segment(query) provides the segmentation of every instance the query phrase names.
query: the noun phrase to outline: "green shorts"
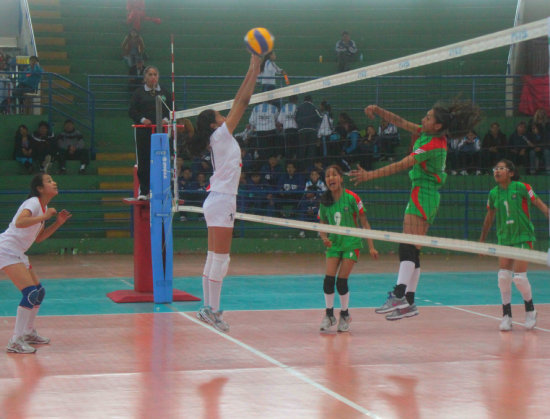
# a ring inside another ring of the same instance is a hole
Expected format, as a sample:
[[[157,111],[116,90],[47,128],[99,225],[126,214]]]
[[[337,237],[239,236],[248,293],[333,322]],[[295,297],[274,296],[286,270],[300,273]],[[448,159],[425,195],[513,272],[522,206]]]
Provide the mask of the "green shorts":
[[[358,262],[359,250],[360,249],[342,251],[329,248],[329,249],[326,250],[326,257],[328,258],[349,259],[353,260],[354,262]]]
[[[430,224],[432,224],[437,213],[440,201],[440,194],[436,188],[416,186],[413,187],[409,201],[405,210],[405,214],[412,214],[421,217]]]
[[[532,242],[528,241],[529,242],[514,243],[516,244],[509,245],[516,248],[532,250],[533,248]]]

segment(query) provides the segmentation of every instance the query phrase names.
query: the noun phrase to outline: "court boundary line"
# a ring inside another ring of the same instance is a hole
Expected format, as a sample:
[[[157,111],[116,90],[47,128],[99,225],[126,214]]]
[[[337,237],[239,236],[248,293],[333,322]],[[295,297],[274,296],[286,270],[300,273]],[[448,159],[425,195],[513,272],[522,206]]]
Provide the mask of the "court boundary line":
[[[330,396],[352,408],[366,416],[374,418],[380,418],[379,416],[365,408],[317,382],[306,375],[296,370],[295,368],[285,364],[246,343],[243,342],[227,334],[221,332],[185,312],[178,311],[177,314],[215,333],[219,336],[237,345],[258,357],[279,368],[298,379],[310,385],[316,389]]]

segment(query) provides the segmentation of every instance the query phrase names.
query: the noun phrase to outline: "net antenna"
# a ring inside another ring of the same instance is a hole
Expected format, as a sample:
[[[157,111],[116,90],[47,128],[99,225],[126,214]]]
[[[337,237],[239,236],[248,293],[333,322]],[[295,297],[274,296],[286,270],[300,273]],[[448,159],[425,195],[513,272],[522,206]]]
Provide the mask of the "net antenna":
[[[411,69],[490,50],[505,46],[512,45],[529,40],[549,36],[550,17],[533,22],[475,38],[380,63],[294,85],[256,94],[251,97],[249,104],[255,104],[300,94],[329,88],[345,84]],[[195,116],[204,110],[211,109],[219,111],[230,109],[234,100],[228,100],[187,110],[176,112],[176,119]]]

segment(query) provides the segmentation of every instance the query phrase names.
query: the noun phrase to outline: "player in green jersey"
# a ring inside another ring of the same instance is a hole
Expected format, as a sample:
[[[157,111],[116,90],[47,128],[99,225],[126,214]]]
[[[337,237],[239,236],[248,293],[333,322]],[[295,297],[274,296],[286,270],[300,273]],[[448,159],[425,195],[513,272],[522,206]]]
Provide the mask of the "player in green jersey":
[[[338,332],[348,332],[351,319],[348,309],[349,305],[349,297],[348,278],[359,256],[359,251],[363,246],[363,240],[357,237],[319,232],[326,249],[326,273],[323,287],[326,306],[326,312],[320,327],[320,331],[326,331],[336,324],[336,319],[334,315],[335,284],[340,298],[341,310],[337,328]],[[346,227],[358,227],[360,222],[361,228],[370,229],[360,197],[352,191],[343,188],[343,171],[338,165],[331,165],[325,171],[325,182],[328,189],[322,194],[319,212],[320,223]],[[374,246],[372,239],[367,239],[371,256],[377,260],[378,253]]]
[[[400,161],[372,171],[366,171],[358,165],[356,170],[352,170],[350,174],[355,184],[394,174],[410,168],[409,175],[412,182],[411,196],[405,211],[403,226],[403,232],[408,234],[425,235],[433,222],[439,206],[439,190],[446,180],[445,165],[447,146],[446,135],[455,138],[464,135],[480,121],[480,111],[478,107],[469,102],[456,101],[448,105],[436,104],[427,113],[420,126],[376,105],[371,105],[365,108],[366,115],[372,119],[378,116],[404,130],[420,135],[414,144],[412,152]],[[400,265],[396,285],[384,304],[375,310],[378,313],[388,313],[385,319],[396,320],[417,315],[419,311],[413,301],[420,274],[419,247],[409,244],[399,244]]]
[[[535,241],[534,227],[530,219],[530,209],[533,204],[548,218],[548,207],[537,196],[529,184],[518,182],[519,175],[515,166],[510,160],[502,159],[496,165],[493,170],[497,186],[490,191],[487,206],[487,214],[483,224],[480,241],[484,242],[496,216],[496,221],[498,244],[523,248],[532,248],[532,242]],[[498,280],[503,306],[503,318],[500,325],[500,331],[510,331],[512,327],[511,296],[511,284],[514,283],[521,294],[525,304],[526,316],[524,326],[528,329],[532,329],[536,326],[537,314],[533,304],[531,286],[527,277],[527,262],[508,258],[500,257],[499,262]]]

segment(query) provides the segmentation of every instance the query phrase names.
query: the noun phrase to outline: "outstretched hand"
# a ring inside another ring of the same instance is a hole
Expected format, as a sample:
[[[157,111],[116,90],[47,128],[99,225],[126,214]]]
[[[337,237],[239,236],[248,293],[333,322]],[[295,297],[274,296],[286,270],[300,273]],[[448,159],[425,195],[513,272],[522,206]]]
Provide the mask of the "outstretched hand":
[[[362,182],[364,182],[370,180],[369,174],[370,173],[365,170],[358,164],[357,165],[357,169],[352,170],[349,172],[349,176],[356,186],[357,185]]]
[[[375,119],[376,115],[375,116],[374,110],[379,107],[376,105],[370,105],[366,107],[364,111],[368,118],[371,119]]]
[[[72,217],[72,214],[68,211],[65,209],[63,209],[57,214],[56,223],[61,226],[62,225],[70,218]]]

